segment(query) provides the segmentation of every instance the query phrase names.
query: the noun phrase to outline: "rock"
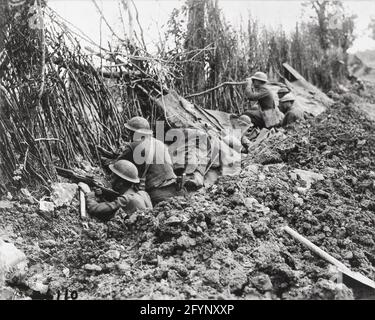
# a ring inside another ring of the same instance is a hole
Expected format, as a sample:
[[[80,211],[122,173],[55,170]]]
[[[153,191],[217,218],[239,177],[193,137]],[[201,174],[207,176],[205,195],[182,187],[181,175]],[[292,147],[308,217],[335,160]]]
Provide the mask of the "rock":
[[[256,236],[260,236],[269,232],[268,226],[265,220],[260,220],[253,223],[251,223],[251,225],[253,232]]]
[[[330,195],[329,193],[323,190],[319,190],[319,191],[315,193],[315,195],[323,198],[328,199]]]
[[[8,200],[3,200],[1,201],[0,202],[0,209],[9,209],[13,207],[13,203]]]
[[[244,203],[247,208],[253,208],[254,206],[255,205],[259,205],[259,203],[255,198],[249,197],[247,198],[245,198]]]
[[[50,202],[42,200],[42,201],[39,202],[39,209],[43,212],[53,212],[55,207],[53,202]]]
[[[345,257],[343,258],[349,260],[353,259],[354,256],[352,251],[349,251],[345,253],[343,257]]]
[[[78,190],[78,186],[77,184],[67,183],[56,183],[51,186],[52,187],[52,191],[51,198],[53,202],[57,208],[66,205],[70,205],[70,204]]]
[[[266,176],[262,173],[261,172],[258,176],[258,180],[261,181],[265,181],[266,180]]]
[[[321,174],[315,173],[315,172],[298,169],[294,169],[292,172],[296,174],[299,178],[300,179],[306,183],[306,188],[309,189],[314,182],[324,180],[324,176]]]
[[[216,287],[220,286],[220,275],[218,270],[215,270],[211,269],[204,272],[204,283],[208,285]]]
[[[115,250],[108,250],[105,254],[106,257],[110,259],[117,260],[119,260],[121,255],[119,251]]]
[[[93,264],[85,264],[83,268],[87,271],[94,271],[98,272],[102,271],[102,268],[100,266]]]
[[[257,176],[259,172],[259,168],[260,166],[256,164],[251,164],[247,166],[244,170],[246,170],[250,176]]]
[[[302,206],[304,204],[304,200],[297,195],[299,194],[294,194],[294,199],[295,197],[294,201],[295,205],[300,206]]]
[[[308,190],[308,188],[298,187],[296,189],[298,193],[302,195],[306,195],[306,194]]]
[[[34,291],[38,292],[42,294],[46,294],[48,291],[49,287],[48,285],[44,283],[45,277],[41,274],[37,274],[27,280],[27,283],[28,287]]]
[[[0,300],[14,300],[14,299],[16,295],[16,291],[13,289],[12,288],[3,286],[2,288],[0,285]]]
[[[70,272],[69,268],[64,268],[63,271],[62,271],[65,276],[65,277],[69,277],[70,273]]]
[[[182,236],[177,239],[178,246],[179,245],[185,248],[189,248],[196,245],[196,243],[195,239],[189,237],[185,235]]]
[[[120,262],[122,263],[117,263],[116,266],[116,268],[119,270],[117,271],[124,272],[131,270],[131,266],[128,263],[124,262]]]
[[[0,239],[0,287],[4,283],[6,279],[9,281],[13,281],[14,279],[18,279],[22,278],[26,275],[27,271],[27,262],[25,254],[14,246],[13,244],[5,242]]]
[[[344,284],[340,283],[339,284],[325,279],[320,279],[317,283],[313,285],[311,299],[322,300],[322,299],[329,300],[353,300],[354,298],[352,290],[345,286]]]
[[[254,287],[263,293],[267,291],[272,291],[273,287],[270,277],[266,274],[262,274],[251,278],[250,281]]]
[[[297,174],[294,172],[290,172],[289,174],[292,180],[293,180],[297,181],[298,179]]]

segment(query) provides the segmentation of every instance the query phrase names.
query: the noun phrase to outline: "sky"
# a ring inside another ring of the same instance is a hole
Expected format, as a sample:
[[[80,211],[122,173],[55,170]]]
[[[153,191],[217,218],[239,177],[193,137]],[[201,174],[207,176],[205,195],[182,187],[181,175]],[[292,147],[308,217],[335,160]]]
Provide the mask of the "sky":
[[[236,28],[240,27],[241,22],[246,20],[250,13],[266,26],[276,27],[282,25],[287,32],[293,30],[297,22],[302,20],[303,15],[301,1],[293,0],[262,0],[219,0],[219,4],[226,19]],[[91,0],[48,0],[48,5],[60,15],[82,30],[98,44],[101,38],[103,44],[110,40],[111,33],[103,21],[100,29],[100,17],[96,8]],[[179,8],[184,4],[185,0],[134,0],[139,13],[139,20],[144,32],[146,42],[151,48],[158,39],[160,30],[162,30],[174,8]],[[375,40],[370,39],[367,27],[370,21],[371,16],[375,16],[375,0],[351,0],[343,2],[348,11],[357,15],[356,26],[356,33],[358,38],[350,50],[351,52],[362,51],[368,49],[375,49]],[[119,0],[96,0],[96,2],[103,11],[106,18],[111,26],[121,37],[124,33],[119,12]]]

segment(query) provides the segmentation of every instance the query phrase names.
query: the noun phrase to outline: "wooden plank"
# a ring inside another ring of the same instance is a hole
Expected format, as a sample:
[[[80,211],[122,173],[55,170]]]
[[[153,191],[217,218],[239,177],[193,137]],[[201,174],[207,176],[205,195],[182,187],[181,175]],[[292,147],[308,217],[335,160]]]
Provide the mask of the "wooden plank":
[[[303,76],[300,74],[292,67],[287,63],[283,63],[283,67],[297,80],[305,80]]]
[[[375,290],[375,282],[372,280],[366,277],[361,274],[351,271],[349,268],[339,261],[311,242],[307,239],[294,230],[287,226],[282,229],[294,238],[294,239],[298,241],[304,245],[310,250],[328,262],[332,264],[337,267],[339,271],[351,278]]]

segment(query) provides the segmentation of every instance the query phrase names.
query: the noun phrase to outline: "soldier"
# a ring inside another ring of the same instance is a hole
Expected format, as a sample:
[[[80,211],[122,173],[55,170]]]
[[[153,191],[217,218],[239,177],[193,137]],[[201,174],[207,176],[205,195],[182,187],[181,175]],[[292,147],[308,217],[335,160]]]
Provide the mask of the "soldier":
[[[291,91],[286,87],[281,87],[278,91],[277,93],[279,101],[281,101],[279,100]]]
[[[112,186],[113,190],[118,192],[120,195],[115,201],[109,202],[97,202],[94,191],[92,192],[87,184],[80,182],[79,186],[86,195],[87,210],[89,214],[103,221],[106,221],[110,219],[114,216],[118,209],[122,208],[126,213],[130,214],[138,210],[148,209],[152,209],[152,205],[150,197],[145,191],[138,191],[135,184],[139,184],[140,180],[138,176],[138,170],[134,164],[126,160],[120,160],[115,163],[108,166],[112,173]]]
[[[149,194],[154,205],[171,197],[176,196],[184,195],[184,193],[179,187],[176,181],[177,177],[174,172],[170,155],[167,146],[161,141],[156,139],[151,135],[153,133],[147,120],[141,117],[132,117],[125,125],[131,136],[131,142],[125,149],[118,159],[125,159],[133,163],[137,166],[141,179],[145,179],[145,189]]]
[[[303,111],[295,107],[294,104],[295,98],[293,94],[289,93],[280,99],[280,103],[279,107],[280,111],[284,113],[285,115],[284,120],[283,118],[282,126],[285,126],[297,121],[298,120],[303,120],[305,119],[305,115]]]
[[[276,105],[272,94],[270,90],[265,86],[268,81],[266,73],[260,72],[256,72],[252,77],[247,80],[248,82],[246,89],[247,98],[251,101],[257,101],[259,105],[259,109],[254,109],[246,111],[245,114],[251,118],[251,120],[256,127],[261,128],[267,127],[267,128],[279,125],[280,121],[280,116],[275,108]]]

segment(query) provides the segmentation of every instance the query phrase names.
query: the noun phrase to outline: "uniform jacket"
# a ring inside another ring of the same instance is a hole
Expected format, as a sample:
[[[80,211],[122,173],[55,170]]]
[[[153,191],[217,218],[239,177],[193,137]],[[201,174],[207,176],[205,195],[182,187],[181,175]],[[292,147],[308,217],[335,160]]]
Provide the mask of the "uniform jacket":
[[[114,201],[110,202],[97,202],[94,192],[90,192],[87,196],[87,210],[89,214],[98,218],[102,220],[108,220],[114,216],[118,209],[122,208],[126,213],[130,214],[138,210],[148,209],[148,208],[152,209],[152,205],[150,197],[146,191],[140,191],[136,192],[133,188],[128,190]]]
[[[247,96],[249,100],[254,101],[258,101],[261,110],[263,111],[275,108],[275,104],[273,96],[271,92],[265,85],[259,87],[256,92],[251,92],[247,90]]]
[[[175,183],[177,178],[173,170],[172,161],[166,145],[162,142],[152,137],[142,141],[138,141],[130,143],[122,154],[117,160],[124,159],[130,161],[136,165],[140,176],[143,177],[145,170],[147,170],[145,178],[146,178],[145,187],[147,192],[159,187],[163,187]]]

